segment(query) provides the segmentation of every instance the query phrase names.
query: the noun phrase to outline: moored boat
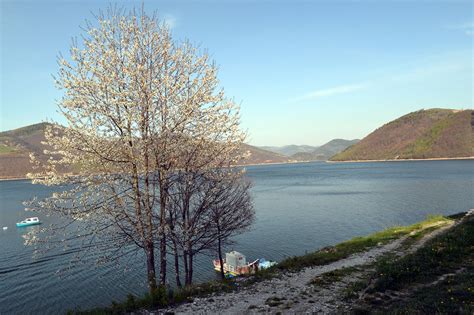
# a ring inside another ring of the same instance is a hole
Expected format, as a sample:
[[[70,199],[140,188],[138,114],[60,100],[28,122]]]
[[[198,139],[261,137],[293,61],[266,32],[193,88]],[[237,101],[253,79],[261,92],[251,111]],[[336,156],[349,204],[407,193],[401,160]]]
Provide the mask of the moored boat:
[[[226,253],[226,257],[223,261],[223,265],[224,273],[228,276],[237,276],[241,275],[254,273],[259,270],[266,269],[276,264],[276,262],[268,261],[263,258],[259,259],[249,263],[246,262],[246,257],[242,254],[236,251],[229,252],[231,253]],[[219,259],[215,259],[217,260],[213,260],[214,269],[219,272],[221,271],[221,265]]]
[[[27,218],[24,220],[15,224],[17,225],[15,226],[20,227],[24,227],[28,226],[41,224],[41,221],[37,218],[39,217],[30,217],[32,218]]]

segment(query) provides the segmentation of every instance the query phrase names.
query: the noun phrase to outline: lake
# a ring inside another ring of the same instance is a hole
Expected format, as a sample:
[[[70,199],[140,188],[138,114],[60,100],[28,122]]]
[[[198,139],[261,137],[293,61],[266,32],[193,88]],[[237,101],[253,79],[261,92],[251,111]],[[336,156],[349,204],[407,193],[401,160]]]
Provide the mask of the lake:
[[[357,236],[361,236],[390,226],[411,224],[423,219],[429,214],[453,214],[474,208],[474,160],[451,160],[446,161],[381,162],[367,163],[326,163],[322,162],[294,164],[251,166],[247,167],[247,174],[254,183],[252,190],[256,212],[256,221],[251,230],[236,237],[236,244],[226,250],[235,249],[245,254],[249,260],[262,257],[278,261],[288,256],[299,255]],[[74,248],[53,252],[34,258],[34,249],[23,245],[22,235],[30,229],[39,227],[16,228],[15,223],[33,214],[24,211],[23,201],[35,196],[43,197],[52,192],[52,188],[36,185],[21,181],[0,181],[0,227],[7,226],[7,230],[0,230],[0,314],[57,313],[76,308],[87,308],[110,305],[112,300],[122,300],[128,293],[143,294],[147,290],[143,262],[137,258],[120,265],[93,265],[94,252],[88,252],[83,264],[77,266],[63,273],[57,273],[58,269],[64,268],[78,251]],[[200,256],[195,269],[196,281],[205,281],[216,277],[211,264],[212,256]],[[46,224],[55,219],[39,216]]]

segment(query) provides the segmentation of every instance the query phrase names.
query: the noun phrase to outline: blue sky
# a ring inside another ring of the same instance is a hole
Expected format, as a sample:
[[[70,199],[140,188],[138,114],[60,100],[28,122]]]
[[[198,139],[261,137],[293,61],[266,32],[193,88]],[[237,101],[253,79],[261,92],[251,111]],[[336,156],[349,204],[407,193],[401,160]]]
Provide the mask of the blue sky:
[[[241,104],[242,126],[249,134],[249,143],[257,145],[274,145],[297,144],[320,145],[334,138],[361,138],[383,124],[411,111],[432,107],[455,108],[473,108],[473,13],[473,1],[367,1],[145,1],[145,10],[151,13],[155,10],[172,25],[176,40],[187,38],[207,49],[220,68],[219,78],[228,95]],[[109,1],[1,1],[1,113],[0,130],[7,130],[49,119],[62,121],[56,110],[56,101],[62,95],[55,89],[51,75],[57,71],[56,57],[60,51],[67,56],[71,38],[81,34],[85,19],[93,19],[91,13],[107,7]],[[128,7],[141,6],[140,1],[117,2]]]

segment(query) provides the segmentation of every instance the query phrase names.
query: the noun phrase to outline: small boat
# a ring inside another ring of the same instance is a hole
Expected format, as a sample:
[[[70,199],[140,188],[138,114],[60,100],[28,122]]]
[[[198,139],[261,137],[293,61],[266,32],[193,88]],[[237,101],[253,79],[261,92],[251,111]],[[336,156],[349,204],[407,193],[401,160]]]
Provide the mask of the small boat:
[[[245,274],[249,274],[257,272],[257,271],[269,268],[272,266],[276,265],[276,262],[268,261],[263,258],[259,259],[249,263],[246,262],[246,257],[242,254],[236,251],[229,252],[231,253],[226,253],[226,257],[223,261],[224,267],[224,271],[225,275],[229,278]],[[220,273],[221,265],[219,259],[215,259],[217,260],[213,260],[214,269]]]
[[[28,226],[41,224],[41,221],[37,218],[39,217],[30,217],[32,218],[27,218],[24,220],[15,224],[17,225],[15,226],[20,227],[24,227]]]
[[[3,226],[3,230],[7,230],[9,228],[5,226],[4,228]]]

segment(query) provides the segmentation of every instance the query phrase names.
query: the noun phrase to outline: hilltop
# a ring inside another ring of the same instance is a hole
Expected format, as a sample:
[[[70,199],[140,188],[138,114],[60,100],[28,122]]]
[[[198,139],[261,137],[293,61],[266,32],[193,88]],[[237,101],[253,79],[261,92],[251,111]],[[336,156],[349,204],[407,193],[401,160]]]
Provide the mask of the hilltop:
[[[367,136],[358,143],[331,158],[332,161],[371,160],[423,159],[438,158],[453,158],[472,157],[474,145],[474,115],[472,110],[431,109],[412,112],[382,126]]]
[[[29,159],[29,154],[34,152],[39,160],[45,161],[47,158],[43,153],[45,146],[41,142],[45,140],[44,132],[49,123],[39,123],[8,131],[0,132],[0,179],[25,178],[26,174],[32,171]],[[284,163],[289,162],[289,158],[280,154],[261,149],[244,143],[241,150],[249,153],[249,157],[244,164]]]

